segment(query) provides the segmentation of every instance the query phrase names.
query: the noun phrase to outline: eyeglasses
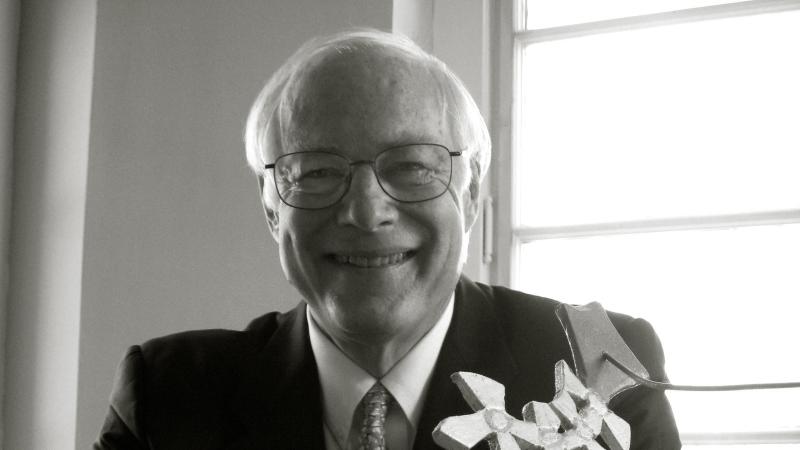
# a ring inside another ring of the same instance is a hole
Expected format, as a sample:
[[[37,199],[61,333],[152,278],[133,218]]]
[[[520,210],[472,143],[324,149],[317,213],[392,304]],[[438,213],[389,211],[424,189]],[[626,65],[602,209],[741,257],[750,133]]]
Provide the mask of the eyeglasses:
[[[406,203],[421,202],[437,198],[446,192],[452,178],[452,157],[460,156],[463,152],[452,152],[442,145],[423,143],[393,147],[382,151],[372,160],[353,161],[339,154],[325,151],[304,151],[285,154],[276,159],[274,163],[265,165],[265,169],[273,169],[273,178],[280,199],[289,206],[300,209],[321,209],[334,205],[342,199],[350,188],[354,165],[370,164],[382,190],[392,199]]]

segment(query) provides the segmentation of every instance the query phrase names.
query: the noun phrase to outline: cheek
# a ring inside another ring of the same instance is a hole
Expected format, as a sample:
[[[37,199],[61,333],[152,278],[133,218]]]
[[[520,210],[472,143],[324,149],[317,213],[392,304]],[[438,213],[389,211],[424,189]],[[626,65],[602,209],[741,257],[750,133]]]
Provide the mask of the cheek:
[[[302,250],[313,246],[313,239],[315,235],[315,221],[310,217],[304,217],[303,211],[288,207],[282,204],[280,211],[281,233],[281,245],[286,247],[286,250],[294,253],[304,251]]]
[[[430,243],[433,256],[431,264],[440,266],[450,259],[460,258],[462,243],[464,239],[464,219],[460,197],[454,192],[449,192],[430,205],[426,210],[424,221],[430,234]],[[437,272],[433,266],[433,271]]]
[[[336,221],[334,209],[312,210],[302,210],[293,208],[281,203],[279,208],[280,222],[280,241],[281,251],[297,256],[301,256],[311,262],[321,249],[325,247],[326,243],[336,235],[334,228]]]
[[[279,233],[279,247],[281,259],[284,266],[284,270],[288,270],[296,271],[299,267],[303,266],[308,257],[304,255],[308,248],[313,247],[312,239],[315,234],[311,228],[311,221],[298,216],[299,211],[282,204],[279,210],[280,222]]]
[[[469,240],[471,197],[468,189],[458,190],[452,184],[446,197],[446,204],[436,209],[440,212],[437,218],[442,242],[439,244],[447,251],[443,258],[447,261],[456,261],[459,272],[465,261],[468,253]]]
[[[319,233],[314,227],[314,221],[304,217],[301,211],[285,207],[280,210],[279,254],[280,262],[287,281],[298,290],[304,298],[314,298],[315,286],[319,283],[320,273],[316,256],[312,251],[316,246],[314,239]]]

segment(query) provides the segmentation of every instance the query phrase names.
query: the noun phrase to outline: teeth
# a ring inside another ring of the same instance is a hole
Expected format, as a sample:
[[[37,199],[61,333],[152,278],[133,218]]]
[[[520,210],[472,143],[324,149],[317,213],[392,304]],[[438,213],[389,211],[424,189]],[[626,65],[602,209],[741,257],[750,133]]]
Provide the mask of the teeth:
[[[353,265],[358,267],[367,268],[374,268],[387,266],[395,264],[404,260],[408,257],[408,252],[398,253],[386,256],[371,257],[361,256],[334,255],[335,260],[340,263]]]

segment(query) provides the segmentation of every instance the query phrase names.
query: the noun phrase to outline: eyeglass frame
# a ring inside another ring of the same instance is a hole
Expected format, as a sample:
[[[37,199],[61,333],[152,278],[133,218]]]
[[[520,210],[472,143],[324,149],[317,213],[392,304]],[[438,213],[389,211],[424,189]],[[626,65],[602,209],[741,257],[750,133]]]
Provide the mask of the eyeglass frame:
[[[353,176],[353,166],[363,164],[367,164],[370,166],[378,184],[383,192],[389,197],[394,200],[403,203],[419,203],[432,200],[442,196],[446,192],[452,181],[453,163],[452,164],[453,157],[462,156],[463,151],[452,151],[447,147],[441,144],[421,142],[422,143],[411,143],[389,147],[382,150],[371,160],[358,160],[354,161],[346,156],[339,153],[329,151],[321,150],[290,152],[280,156],[272,163],[264,165],[264,170],[272,169],[273,173],[272,180],[279,198],[283,203],[292,208],[304,210],[319,210],[331,207],[339,203],[347,194],[350,190]],[[322,207],[311,208],[295,206],[285,201],[278,188],[275,167],[279,160],[285,157],[292,155],[310,152],[331,154],[342,158],[348,162],[348,172],[346,186],[340,197],[330,204]],[[450,167],[447,184],[442,192],[433,197],[422,200],[402,200],[391,195],[383,185],[376,169],[375,164],[376,160],[384,153],[391,150],[416,145],[421,145],[438,147],[444,149],[450,157]]]

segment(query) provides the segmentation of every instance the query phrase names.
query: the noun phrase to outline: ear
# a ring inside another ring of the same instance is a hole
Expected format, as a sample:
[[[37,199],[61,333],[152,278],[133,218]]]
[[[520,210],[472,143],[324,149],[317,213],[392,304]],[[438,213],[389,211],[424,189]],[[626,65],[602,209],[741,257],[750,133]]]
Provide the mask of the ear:
[[[277,242],[279,241],[279,225],[278,212],[275,210],[270,208],[264,203],[262,203],[264,207],[265,215],[270,231],[274,240]]]
[[[264,211],[267,223],[273,238],[277,243],[279,240],[279,218],[278,211],[272,208],[269,204],[267,195],[264,191],[264,178],[261,176],[258,177],[259,185],[259,192],[263,209]]]
[[[465,233],[470,231],[478,217],[480,204],[480,183],[471,180],[468,188],[463,195],[464,219],[464,231]]]

